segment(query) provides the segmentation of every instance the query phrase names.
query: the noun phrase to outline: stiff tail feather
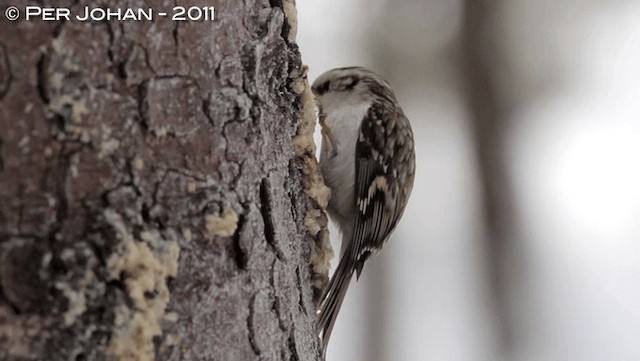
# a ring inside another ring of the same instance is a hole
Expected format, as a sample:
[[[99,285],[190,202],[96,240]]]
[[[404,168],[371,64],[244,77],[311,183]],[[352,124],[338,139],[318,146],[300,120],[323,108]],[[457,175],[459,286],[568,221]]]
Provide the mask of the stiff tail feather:
[[[326,356],[326,352],[330,336],[338,314],[353,275],[354,269],[348,266],[350,264],[348,255],[344,254],[335,272],[322,296],[322,305],[317,324],[318,332],[322,334],[323,358]]]

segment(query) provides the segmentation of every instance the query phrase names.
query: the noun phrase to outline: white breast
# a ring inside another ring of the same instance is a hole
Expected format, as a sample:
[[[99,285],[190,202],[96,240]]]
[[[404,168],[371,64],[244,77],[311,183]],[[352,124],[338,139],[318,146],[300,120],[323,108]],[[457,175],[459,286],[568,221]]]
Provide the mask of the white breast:
[[[367,103],[337,107],[323,107],[326,114],[325,123],[329,128],[337,144],[337,149],[334,151],[330,142],[323,136],[320,160],[321,170],[326,184],[332,191],[328,209],[330,217],[337,223],[344,237],[351,237],[352,223],[355,207],[354,186],[355,178],[355,153],[357,140],[361,123],[369,107]]]

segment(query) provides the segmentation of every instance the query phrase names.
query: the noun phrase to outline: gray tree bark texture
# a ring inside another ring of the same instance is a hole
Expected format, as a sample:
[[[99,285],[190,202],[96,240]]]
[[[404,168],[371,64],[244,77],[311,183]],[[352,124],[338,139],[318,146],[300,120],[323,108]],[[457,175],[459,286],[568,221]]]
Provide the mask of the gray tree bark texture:
[[[317,171],[311,134],[315,125],[312,100],[295,41],[295,10],[293,1],[181,1],[180,5],[215,6],[216,20],[177,22],[165,17],[149,21],[117,21],[105,22],[0,20],[0,291],[0,360],[319,360],[314,298],[326,281],[327,231],[324,211],[328,194]],[[75,14],[85,7],[172,9],[174,1],[130,1],[42,1],[44,6],[70,7]],[[27,1],[1,2],[2,14],[10,4],[24,8]]]

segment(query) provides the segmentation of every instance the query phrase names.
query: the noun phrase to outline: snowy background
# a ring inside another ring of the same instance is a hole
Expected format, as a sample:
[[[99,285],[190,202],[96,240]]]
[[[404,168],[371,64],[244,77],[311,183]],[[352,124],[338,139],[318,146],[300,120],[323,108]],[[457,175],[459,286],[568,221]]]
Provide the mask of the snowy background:
[[[304,61],[310,68],[310,81],[331,67],[364,65],[388,78],[414,127],[417,144],[417,178],[410,204],[400,225],[382,255],[367,263],[361,282],[352,283],[329,346],[328,360],[546,361],[561,360],[640,360],[640,0],[578,1],[488,1],[491,17],[486,35],[488,52],[497,51],[492,77],[499,90],[504,144],[504,171],[510,191],[503,194],[513,210],[498,217],[506,231],[505,242],[497,250],[486,247],[488,237],[482,181],[482,165],[477,160],[474,118],[465,96],[467,83],[462,63],[465,2],[458,0],[298,0],[299,24],[298,40]],[[500,284],[493,283],[490,269],[499,269]],[[333,230],[334,247],[339,249],[337,233]]]

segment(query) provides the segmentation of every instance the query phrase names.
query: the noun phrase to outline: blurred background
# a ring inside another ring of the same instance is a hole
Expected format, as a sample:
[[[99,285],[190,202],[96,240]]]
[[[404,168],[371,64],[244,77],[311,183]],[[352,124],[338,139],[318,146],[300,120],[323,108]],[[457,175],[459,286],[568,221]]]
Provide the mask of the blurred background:
[[[327,360],[547,361],[552,360],[640,360],[640,1],[496,0],[298,0],[299,24],[298,41],[312,80],[333,66],[366,65],[390,80],[414,128],[417,148],[417,179],[406,214],[382,255],[368,262],[361,281],[352,283],[332,337]],[[331,239],[339,250],[339,236],[334,228]]]

